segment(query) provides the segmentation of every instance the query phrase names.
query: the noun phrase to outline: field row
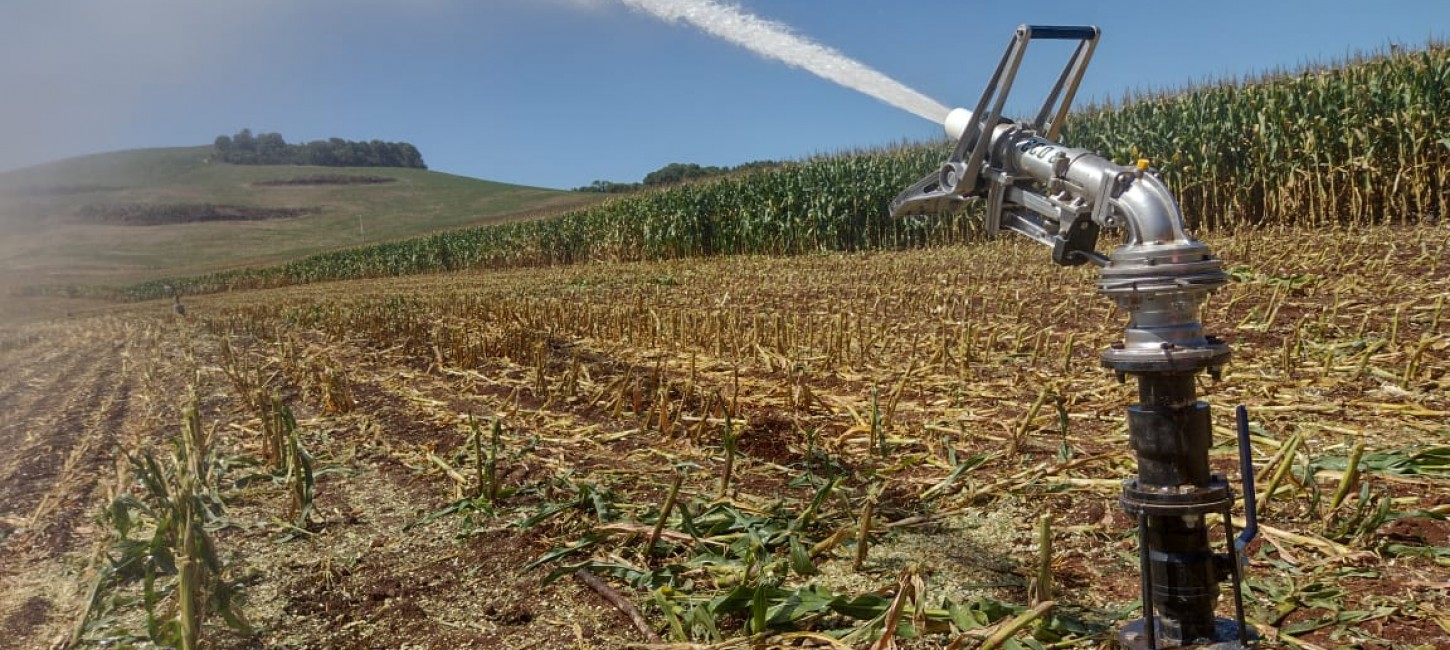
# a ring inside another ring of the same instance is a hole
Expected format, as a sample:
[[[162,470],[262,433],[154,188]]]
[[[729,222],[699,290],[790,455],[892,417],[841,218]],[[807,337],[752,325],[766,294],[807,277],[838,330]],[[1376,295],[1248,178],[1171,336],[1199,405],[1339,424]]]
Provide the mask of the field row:
[[[237,360],[306,413],[331,457],[366,457],[430,483],[439,494],[407,543],[436,550],[439,536],[462,535],[496,571],[499,540],[536,561],[533,574],[516,561],[509,582],[590,570],[633,599],[657,633],[681,641],[719,641],[745,634],[835,634],[855,643],[882,634],[894,600],[869,593],[903,594],[926,618],[892,633],[939,642],[1027,609],[1043,591],[1035,569],[1037,513],[1048,512],[1059,608],[1038,639],[1103,643],[1137,595],[1135,538],[1116,504],[1119,481],[1133,472],[1122,416],[1134,393],[1097,366],[1097,353],[1120,336],[1124,317],[1091,291],[1091,271],[1050,267],[1043,251],[1014,241],[899,253],[760,257],[565,267],[313,286],[196,300],[191,307],[210,339],[237,347]],[[1444,309],[1450,289],[1445,230],[1421,229],[1246,232],[1209,241],[1229,263],[1234,281],[1212,298],[1202,320],[1234,346],[1235,360],[1222,380],[1200,386],[1214,409],[1214,468],[1234,476],[1230,405],[1250,407],[1267,533],[1250,560],[1250,611],[1264,630],[1306,643],[1383,643],[1442,638],[1447,602],[1420,587],[1447,577],[1444,487],[1450,450],[1450,346]],[[542,621],[486,633],[489,640],[559,633]],[[310,549],[319,550],[348,529],[325,515]],[[350,479],[318,481],[318,496],[371,490]]]
[[[173,642],[190,629],[216,647],[364,647],[406,640],[424,648],[481,645],[606,648],[659,641],[860,647],[887,635],[907,649],[981,640],[1015,617],[1042,616],[1011,644],[1105,647],[1118,623],[1137,616],[1136,535],[1117,503],[1121,480],[1134,472],[1123,417],[1135,391],[1098,366],[1098,353],[1121,336],[1125,316],[1093,291],[1092,270],[1052,267],[1043,249],[1006,239],[982,245],[911,251],[582,265],[324,284],[188,299],[185,319],[164,304],[136,305],[107,317],[24,327],[0,342],[12,419],[1,432],[23,451],[7,462],[0,544],[12,561],[0,613],[22,644],[41,645],[60,635],[98,644]],[[1236,354],[1222,381],[1200,380],[1214,417],[1213,468],[1236,478],[1230,406],[1250,409],[1265,534],[1249,552],[1248,597],[1252,619],[1269,636],[1296,647],[1445,645],[1450,541],[1445,484],[1450,475],[1450,275],[1444,227],[1252,231],[1208,239],[1233,279],[1209,301],[1202,319]]]

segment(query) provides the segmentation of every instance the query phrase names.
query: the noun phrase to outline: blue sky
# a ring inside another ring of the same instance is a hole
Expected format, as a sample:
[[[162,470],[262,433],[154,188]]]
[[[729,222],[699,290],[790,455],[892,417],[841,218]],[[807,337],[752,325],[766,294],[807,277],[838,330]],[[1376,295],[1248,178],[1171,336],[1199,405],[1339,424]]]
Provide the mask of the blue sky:
[[[0,89],[0,170],[81,154],[123,148],[204,144],[242,128],[281,132],[290,142],[335,137],[412,141],[434,170],[522,184],[568,188],[603,179],[631,182],[672,161],[728,166],[757,159],[786,159],[940,136],[939,125],[707,35],[692,26],[664,21],[610,0],[0,0]],[[1415,47],[1450,30],[1450,1],[1408,2],[987,2],[955,1],[883,2],[745,0],[734,4],[878,70],[949,106],[973,103],[1017,24],[1099,24],[1104,34],[1079,100],[1119,99],[1124,94],[1331,60],[1395,43]],[[1018,105],[1026,109],[1067,53],[1050,42],[1030,52]]]

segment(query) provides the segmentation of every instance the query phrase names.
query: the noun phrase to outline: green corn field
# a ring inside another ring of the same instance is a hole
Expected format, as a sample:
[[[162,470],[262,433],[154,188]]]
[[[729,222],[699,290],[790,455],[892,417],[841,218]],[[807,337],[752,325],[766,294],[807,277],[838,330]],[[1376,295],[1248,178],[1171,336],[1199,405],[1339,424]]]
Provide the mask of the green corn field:
[[[1300,224],[1319,225],[1348,223],[1400,224],[1445,218],[1450,175],[1450,51],[1436,43],[1420,51],[1375,57],[1334,68],[1314,68],[1291,74],[1280,74],[1242,85],[1227,83],[1193,89],[1179,95],[1140,97],[1119,108],[1105,107],[1080,112],[1067,126],[1064,138],[1076,146],[1090,148],[1121,162],[1149,157],[1172,187],[1192,225],[1203,229]]]
[[[1420,50],[1365,58],[1337,67],[1316,67],[1241,84],[1219,83],[1173,93],[1132,98],[1119,106],[1092,107],[1070,116],[1063,141],[1097,151],[1124,164],[1147,157],[1176,193],[1191,227],[1205,231],[1247,226],[1416,223],[1442,220],[1450,187],[1450,48],[1434,43]],[[980,234],[970,214],[936,219],[892,220],[885,207],[900,190],[936,167],[949,151],[944,142],[836,154],[717,180],[629,196],[544,219],[441,233],[432,236],[318,255],[281,265],[145,283],[124,290],[125,298],[148,299],[166,296],[168,284],[196,293],[444,271],[548,265],[586,261],[628,261],[748,253],[773,254],[913,247],[971,241]]]
[[[1367,58],[1343,65],[1273,75],[1245,84],[1221,83],[1127,100],[1122,106],[1093,107],[1074,114],[1065,128],[1065,143],[1094,150],[1124,164],[1147,157],[1174,190],[1192,227],[1204,231],[1245,226],[1416,223],[1444,218],[1450,177],[1450,49],[1433,43],[1422,50]],[[586,261],[629,261],[747,253],[772,254],[900,248],[967,242],[980,234],[970,214],[936,219],[892,220],[885,209],[897,192],[936,167],[949,151],[944,142],[836,154],[717,180],[629,196],[545,219],[454,231],[408,240],[317,255],[282,265],[146,283],[125,289],[128,299],[150,299],[168,295],[167,284],[197,293],[442,271],[548,265]]]

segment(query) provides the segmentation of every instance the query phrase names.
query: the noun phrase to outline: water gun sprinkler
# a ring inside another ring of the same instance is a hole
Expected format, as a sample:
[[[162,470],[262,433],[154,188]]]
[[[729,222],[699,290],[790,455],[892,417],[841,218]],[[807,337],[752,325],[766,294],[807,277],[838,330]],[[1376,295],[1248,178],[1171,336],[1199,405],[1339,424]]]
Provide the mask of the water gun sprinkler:
[[[1207,296],[1228,281],[1221,262],[1207,246],[1186,234],[1182,214],[1172,194],[1144,160],[1124,167],[1089,151],[1057,143],[1065,117],[1101,34],[1096,26],[1019,26],[975,108],[951,110],[944,126],[957,145],[939,171],[913,184],[890,204],[893,217],[954,212],[970,201],[985,198],[985,229],[990,237],[1006,229],[1051,247],[1053,261],[1062,265],[1095,264],[1101,268],[1097,289],[1130,315],[1123,340],[1103,352],[1100,361],[1123,381],[1130,375],[1138,380],[1139,403],[1127,407],[1129,438],[1137,460],[1137,477],[1125,481],[1120,505],[1138,522],[1143,617],[1120,629],[1119,642],[1132,650],[1179,648],[1236,649],[1251,646],[1258,634],[1245,623],[1241,590],[1241,550],[1257,534],[1246,414],[1239,410],[1239,443],[1248,526],[1236,540],[1230,516],[1235,493],[1223,476],[1209,472],[1208,451],[1212,443],[1209,405],[1196,397],[1195,375],[1205,370],[1216,379],[1232,353],[1223,340],[1205,333],[1198,314]],[[1033,121],[1012,121],[1001,114],[1028,44],[1036,38],[1079,42]],[[1205,515],[1220,513],[1228,542],[1224,553],[1213,552]],[[1216,616],[1221,581],[1231,580],[1235,612],[1233,620]],[[1095,249],[1102,229],[1126,229],[1124,243],[1105,255]]]

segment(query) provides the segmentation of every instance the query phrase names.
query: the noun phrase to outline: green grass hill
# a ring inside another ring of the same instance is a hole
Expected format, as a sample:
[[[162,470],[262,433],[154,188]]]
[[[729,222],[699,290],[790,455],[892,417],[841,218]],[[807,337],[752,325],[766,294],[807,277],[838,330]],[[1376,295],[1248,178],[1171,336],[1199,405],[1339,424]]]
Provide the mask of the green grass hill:
[[[600,195],[512,185],[416,169],[230,165],[213,161],[210,146],[132,150],[88,155],[0,174],[0,284],[10,287],[65,284],[114,285],[167,276],[195,274],[249,266],[274,264],[324,251],[394,240],[457,227],[512,221],[599,201]]]

